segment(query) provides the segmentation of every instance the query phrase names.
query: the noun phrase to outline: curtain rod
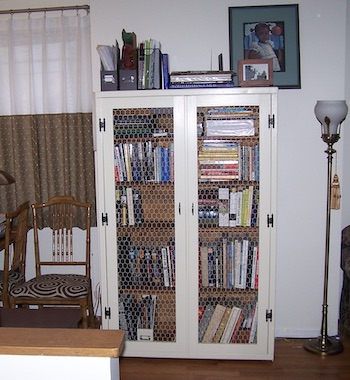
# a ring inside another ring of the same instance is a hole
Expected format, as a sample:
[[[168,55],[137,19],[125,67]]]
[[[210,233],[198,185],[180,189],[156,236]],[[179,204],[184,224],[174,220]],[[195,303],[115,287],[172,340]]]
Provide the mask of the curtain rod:
[[[75,6],[62,6],[58,7],[38,8],[19,9],[9,10],[0,10],[0,14],[9,14],[26,13],[43,12],[56,11],[77,10],[86,10],[88,14],[90,10],[90,5],[77,5]]]

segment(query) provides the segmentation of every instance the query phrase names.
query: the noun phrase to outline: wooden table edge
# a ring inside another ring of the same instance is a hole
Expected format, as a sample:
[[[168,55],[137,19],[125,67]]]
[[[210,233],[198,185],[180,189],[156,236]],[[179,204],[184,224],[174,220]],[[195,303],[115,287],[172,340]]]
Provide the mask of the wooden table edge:
[[[121,330],[78,329],[20,328],[0,327],[0,355],[34,355],[57,356],[73,356],[104,357],[117,358],[121,356],[125,340],[125,332]]]

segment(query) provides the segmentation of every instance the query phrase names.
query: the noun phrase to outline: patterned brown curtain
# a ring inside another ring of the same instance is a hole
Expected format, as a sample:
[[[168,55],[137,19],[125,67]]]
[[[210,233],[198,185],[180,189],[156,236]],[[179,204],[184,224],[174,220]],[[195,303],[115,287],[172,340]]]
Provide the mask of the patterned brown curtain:
[[[73,195],[77,200],[90,202],[93,204],[92,219],[92,225],[96,226],[95,194],[94,155],[93,148],[92,113],[76,113],[68,114],[23,115],[17,116],[0,116],[0,169],[8,171],[17,181],[13,184],[0,187],[0,214],[16,209],[18,205],[27,200],[31,203],[43,202],[55,195]]]

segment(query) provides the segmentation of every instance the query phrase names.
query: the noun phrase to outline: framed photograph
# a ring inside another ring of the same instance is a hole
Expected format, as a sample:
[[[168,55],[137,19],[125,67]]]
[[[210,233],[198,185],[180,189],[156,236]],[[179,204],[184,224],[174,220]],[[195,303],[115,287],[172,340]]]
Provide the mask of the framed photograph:
[[[246,60],[238,60],[238,86],[273,86],[273,64],[272,59],[248,59]]]
[[[299,31],[299,15],[298,4],[291,4],[289,5],[249,6],[235,7],[229,7],[229,20],[230,64],[230,69],[238,73],[238,63],[241,60],[256,59],[272,59],[273,79],[273,85],[283,89],[301,89],[300,72]]]

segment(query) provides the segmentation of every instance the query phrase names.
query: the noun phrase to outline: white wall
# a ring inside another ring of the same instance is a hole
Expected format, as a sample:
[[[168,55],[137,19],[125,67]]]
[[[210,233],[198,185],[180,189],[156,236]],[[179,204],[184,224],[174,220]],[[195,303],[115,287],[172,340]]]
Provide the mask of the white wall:
[[[317,336],[320,330],[323,280],[326,191],[326,147],[320,137],[320,128],[313,114],[313,108],[318,99],[343,99],[347,97],[349,105],[349,76],[345,69],[345,62],[349,63],[350,47],[345,35],[349,33],[350,10],[346,8],[350,0],[301,0],[294,3],[299,3],[301,72],[302,86],[301,90],[280,90],[279,101],[278,210],[277,220],[278,238],[275,323],[276,336]],[[266,1],[204,0],[178,0],[173,2],[158,0],[95,0],[85,1],[65,0],[64,4],[91,4],[93,79],[94,90],[99,92],[99,59],[95,49],[97,44],[114,44],[116,38],[121,45],[121,32],[123,28],[136,33],[139,40],[152,37],[161,41],[163,51],[170,53],[170,70],[211,69],[211,55],[216,69],[217,55],[222,52],[224,56],[224,69],[229,69],[228,6],[266,5]],[[346,190],[350,185],[349,164],[343,165],[343,145],[350,134],[350,114],[343,126],[344,135],[336,147],[338,151],[338,172],[342,186],[342,210],[332,212],[331,257],[329,302],[329,331],[331,335],[336,333],[342,273],[339,267],[340,257],[340,232],[342,227],[350,223],[350,195]],[[25,7],[63,5],[56,0],[27,0]],[[24,8],[23,0],[0,0],[0,9]],[[269,4],[290,4],[289,0],[270,0]],[[344,162],[349,162],[350,152],[346,149]]]

